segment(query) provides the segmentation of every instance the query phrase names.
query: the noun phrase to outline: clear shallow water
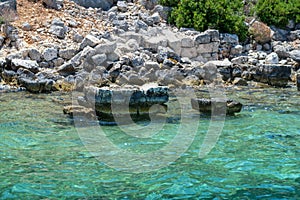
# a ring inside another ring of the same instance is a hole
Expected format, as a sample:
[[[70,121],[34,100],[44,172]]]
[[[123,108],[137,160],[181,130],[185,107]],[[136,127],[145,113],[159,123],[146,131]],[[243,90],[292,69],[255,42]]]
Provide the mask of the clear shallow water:
[[[227,117],[223,131],[214,149],[203,159],[198,158],[199,148],[207,131],[210,119],[205,117],[198,118],[194,116],[191,120],[199,121],[199,128],[191,146],[178,160],[168,166],[152,172],[134,174],[120,171],[109,167],[94,157],[85,147],[70,120],[61,113],[63,105],[59,102],[70,97],[61,94],[43,95],[31,95],[24,92],[0,94],[0,199],[151,199],[300,199],[300,96],[294,88],[278,89],[256,89],[246,88],[237,92],[228,91],[228,96],[238,99],[245,105],[243,111],[235,117]],[[117,126],[108,126],[102,128],[110,140],[121,148],[137,152],[146,152],[159,149],[167,144],[173,138],[178,130],[178,123],[167,123],[160,132],[150,139],[141,139],[133,138],[121,132]]]

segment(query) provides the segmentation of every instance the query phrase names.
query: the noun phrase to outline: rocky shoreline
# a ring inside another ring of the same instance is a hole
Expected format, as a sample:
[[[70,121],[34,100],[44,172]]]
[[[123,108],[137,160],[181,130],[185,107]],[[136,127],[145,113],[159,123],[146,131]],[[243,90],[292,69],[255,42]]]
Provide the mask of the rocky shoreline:
[[[28,92],[36,93],[58,91],[71,91],[76,90],[85,91],[89,88],[94,87],[100,90],[104,87],[140,87],[149,83],[157,83],[158,87],[181,88],[189,87],[200,88],[204,85],[247,86],[249,81],[253,81],[267,84],[271,87],[286,87],[290,85],[296,85],[300,91],[300,76],[298,70],[300,66],[300,24],[290,23],[286,30],[270,27],[254,19],[248,24],[252,36],[247,42],[241,43],[236,34],[221,33],[217,30],[209,30],[201,32],[185,28],[178,29],[167,24],[166,19],[169,8],[158,5],[155,0],[129,1],[88,1],[90,5],[84,5],[83,1],[74,1],[78,4],[69,1],[47,0],[33,2],[24,0],[16,1],[10,0],[0,4],[1,9],[6,2],[8,6],[24,14],[24,8],[32,7],[48,16],[43,22],[25,21],[29,19],[19,14],[19,18],[14,22],[1,25],[0,42],[0,63],[1,83],[0,91],[21,90],[11,88],[25,88]]]

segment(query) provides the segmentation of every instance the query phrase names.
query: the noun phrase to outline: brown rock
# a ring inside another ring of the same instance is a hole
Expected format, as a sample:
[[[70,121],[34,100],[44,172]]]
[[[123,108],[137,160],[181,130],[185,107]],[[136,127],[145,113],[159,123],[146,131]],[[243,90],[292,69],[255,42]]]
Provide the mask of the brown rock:
[[[256,42],[263,44],[271,41],[271,31],[270,27],[269,27],[265,24],[261,22],[257,21],[256,21],[250,26],[249,31],[250,33],[253,37]]]

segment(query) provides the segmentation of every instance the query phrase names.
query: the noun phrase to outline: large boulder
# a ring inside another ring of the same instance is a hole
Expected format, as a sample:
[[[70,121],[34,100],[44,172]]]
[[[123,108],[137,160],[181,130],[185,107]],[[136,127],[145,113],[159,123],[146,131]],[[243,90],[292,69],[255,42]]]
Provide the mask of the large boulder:
[[[16,0],[1,0],[0,3],[0,10],[2,14],[3,10],[7,9],[15,11],[17,10],[17,4]]]
[[[127,114],[129,109],[129,113],[136,114],[141,114],[145,112],[149,111],[150,107],[156,104],[161,105],[168,102],[169,98],[168,87],[163,86],[159,86],[156,84],[145,84],[147,85],[139,86],[113,87],[97,87],[89,86],[84,89],[86,105],[92,103],[95,107],[97,113],[100,114]]]
[[[159,1],[157,0],[139,0],[139,3],[145,7],[147,9],[151,10],[157,5]]]
[[[41,79],[41,80],[28,77],[21,77],[18,79],[18,83],[22,86],[25,87],[28,91],[33,93],[50,92],[52,89],[52,87],[54,83],[54,81],[50,79]]]
[[[258,81],[259,82],[266,83],[273,86],[279,87],[283,87],[287,86],[289,80],[291,75],[291,67],[286,65],[272,64],[264,64],[259,67],[254,69],[251,73],[252,73],[254,80]]]
[[[106,11],[110,9],[113,5],[115,1],[116,0],[71,0],[74,2],[79,5],[87,8],[91,7],[92,8],[100,8]]]
[[[65,35],[67,31],[67,28],[61,20],[57,18],[55,18],[52,22],[51,27],[50,25],[49,33],[50,33],[57,36],[60,40],[61,39],[65,38]]]
[[[294,50],[290,52],[290,57],[295,61],[299,63],[300,63],[300,50]]]
[[[249,31],[250,33],[253,37],[256,42],[263,44],[271,41],[271,28],[269,27],[265,24],[261,22],[257,21],[256,21],[250,26]]]
[[[19,68],[23,68],[28,70],[34,73],[37,73],[39,70],[39,66],[37,62],[36,61],[28,60],[16,59],[12,59],[11,64],[11,68],[15,71],[17,71]]]
[[[233,115],[241,111],[243,106],[240,102],[234,101],[235,100],[217,98],[209,99],[204,98],[196,99],[192,98],[194,99],[191,99],[192,108],[199,111],[204,114],[223,115],[227,114],[228,115]]]
[[[58,10],[59,6],[56,0],[43,0],[43,4],[45,7],[54,9]]]

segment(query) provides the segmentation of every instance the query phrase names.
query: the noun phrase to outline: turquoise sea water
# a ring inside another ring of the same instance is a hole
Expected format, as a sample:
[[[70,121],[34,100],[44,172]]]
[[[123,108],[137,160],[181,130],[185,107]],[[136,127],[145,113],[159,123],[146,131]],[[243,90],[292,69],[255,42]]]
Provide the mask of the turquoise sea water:
[[[138,173],[125,172],[108,166],[86,148],[71,120],[62,113],[63,100],[70,99],[69,95],[57,93],[34,95],[25,92],[0,94],[0,199],[152,199],[300,199],[300,93],[294,88],[278,89],[274,88],[256,89],[248,87],[234,92],[228,89],[228,96],[241,101],[244,105],[243,111],[235,116],[226,118],[225,125],[218,141],[210,153],[205,158],[199,158],[199,148],[208,129],[210,118],[193,115],[190,120],[192,124],[197,122],[199,126],[192,144],[176,161],[165,167],[150,172]],[[175,120],[165,124],[159,133],[151,138],[135,138],[123,133],[117,126],[109,126],[101,127],[108,139],[121,148],[138,153],[154,151],[164,147],[179,131],[179,122]],[[140,122],[141,127],[147,123]]]

